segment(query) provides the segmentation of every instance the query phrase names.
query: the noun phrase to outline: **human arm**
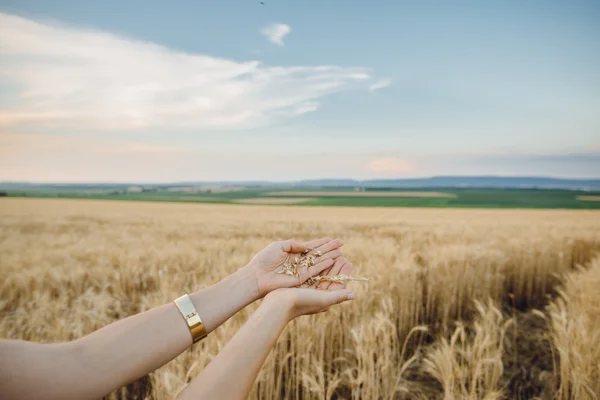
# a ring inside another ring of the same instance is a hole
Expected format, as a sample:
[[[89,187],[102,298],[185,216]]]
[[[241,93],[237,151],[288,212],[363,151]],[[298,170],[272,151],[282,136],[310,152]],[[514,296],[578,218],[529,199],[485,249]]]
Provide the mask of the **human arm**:
[[[254,381],[271,348],[273,347],[282,331],[288,322],[300,315],[318,313],[326,310],[331,306],[354,298],[354,294],[350,291],[345,289],[327,291],[310,288],[277,289],[267,295],[257,310],[210,364],[201,372],[183,392],[178,400],[207,399],[245,399],[252,387]]]
[[[10,399],[75,399],[98,398],[149,373],[177,356],[192,344],[192,338],[187,326],[175,304],[170,303],[110,324],[76,341],[56,344],[40,344],[23,341],[0,340],[0,393]],[[280,263],[311,247],[319,248],[323,255],[318,263],[308,271],[303,271],[302,278],[314,275],[331,266],[340,255],[341,241],[323,239],[305,243],[291,241],[275,242],[254,257],[248,265],[216,284],[193,293],[190,297],[208,332],[212,331],[240,309],[278,287],[296,286],[296,277],[283,276],[276,273]]]

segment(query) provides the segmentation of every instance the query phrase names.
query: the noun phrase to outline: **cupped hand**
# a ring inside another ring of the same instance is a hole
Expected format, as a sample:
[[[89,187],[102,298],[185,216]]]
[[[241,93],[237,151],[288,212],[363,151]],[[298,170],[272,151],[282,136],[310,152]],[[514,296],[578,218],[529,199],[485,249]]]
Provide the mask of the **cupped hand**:
[[[247,267],[251,270],[256,278],[257,288],[259,296],[262,297],[274,290],[280,288],[288,288],[300,285],[310,277],[315,276],[327,269],[335,265],[335,260],[339,258],[342,254],[341,247],[344,245],[342,239],[333,239],[326,238],[305,242],[300,242],[293,240],[280,241],[272,243],[263,250],[253,257]],[[282,274],[277,274],[281,266],[287,261],[293,261],[294,257],[298,257],[309,248],[313,249],[311,253],[319,251],[322,255],[316,259],[315,265],[309,268],[300,268],[299,272],[299,276],[293,276]]]
[[[347,289],[329,290],[320,290],[312,288],[281,288],[273,291],[266,296],[265,301],[273,302],[279,307],[287,307],[289,321],[301,315],[307,315],[314,314],[326,311],[333,305],[354,299],[355,296],[353,292]]]
[[[292,319],[298,316],[318,313],[326,311],[333,305],[354,299],[355,295],[352,291],[345,289],[345,284],[333,282],[323,281],[314,284],[306,288],[284,288],[275,290],[267,295],[267,301],[273,301],[281,306],[288,306],[289,318]],[[342,256],[336,258],[332,266],[322,271],[321,275],[332,276],[341,274],[350,275],[354,266],[344,257]]]

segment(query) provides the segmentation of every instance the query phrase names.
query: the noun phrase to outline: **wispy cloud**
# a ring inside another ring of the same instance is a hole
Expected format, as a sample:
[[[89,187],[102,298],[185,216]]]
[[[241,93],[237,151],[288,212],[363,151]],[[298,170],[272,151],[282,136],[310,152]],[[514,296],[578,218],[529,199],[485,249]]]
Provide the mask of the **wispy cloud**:
[[[8,107],[0,111],[0,126],[28,125],[37,127],[46,126],[92,130],[129,130],[153,128],[173,130],[184,127],[207,131],[217,129],[241,129],[266,125],[276,119],[294,116],[318,109],[322,97],[354,88],[367,89],[373,79],[365,69],[336,66],[266,66],[257,61],[240,62],[174,50],[148,42],[133,40],[104,32],[43,23],[0,12],[0,83],[16,89]],[[274,38],[283,38],[285,29],[280,28]]]
[[[374,82],[370,85],[368,89],[372,92],[389,86],[391,85],[391,80],[389,79],[381,79]]]
[[[289,25],[277,23],[273,23],[261,29],[261,33],[272,43],[279,46],[284,46],[283,38],[291,32],[291,28]]]

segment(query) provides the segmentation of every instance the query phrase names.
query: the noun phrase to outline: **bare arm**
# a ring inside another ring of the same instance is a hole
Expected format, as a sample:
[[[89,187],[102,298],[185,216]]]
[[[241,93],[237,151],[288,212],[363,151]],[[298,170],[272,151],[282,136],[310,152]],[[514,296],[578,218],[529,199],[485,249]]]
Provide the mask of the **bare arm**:
[[[325,291],[321,290],[300,288],[298,289],[279,289],[268,295],[258,309],[218,355],[194,380],[180,396],[179,400],[206,399],[242,399],[246,398],[261,367],[270,350],[276,342],[283,329],[290,320],[302,314],[310,314],[323,311],[332,305],[351,299],[355,296],[348,290]]]
[[[151,372],[176,357],[192,344],[192,338],[187,326],[175,304],[170,303],[121,320],[100,329],[74,342],[55,344],[40,344],[22,341],[0,340],[0,392],[3,397],[14,399],[91,399],[100,397]],[[331,266],[334,259],[341,255],[340,247],[343,242],[325,239],[304,244],[291,241],[274,243],[261,252],[245,267],[217,284],[191,294],[191,298],[208,332],[215,329],[239,310],[277,287],[295,286],[297,282],[294,278],[275,274],[281,260],[302,251],[313,243],[319,245],[324,254],[321,261],[298,279],[305,279]]]
[[[48,398],[73,399],[96,398],[145,375],[176,357],[192,344],[192,338],[186,323],[173,302],[113,323],[73,342],[57,344],[40,344],[22,341],[0,341],[0,386],[2,394],[15,399]],[[256,287],[252,288],[253,278],[248,275],[249,271],[242,269],[219,283],[191,294],[191,298],[208,331],[212,331],[237,311],[258,298]]]

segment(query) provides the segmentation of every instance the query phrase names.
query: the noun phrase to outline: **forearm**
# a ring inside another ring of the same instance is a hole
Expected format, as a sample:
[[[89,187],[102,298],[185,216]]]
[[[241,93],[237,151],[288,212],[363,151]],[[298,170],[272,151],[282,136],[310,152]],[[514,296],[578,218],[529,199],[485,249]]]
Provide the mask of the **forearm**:
[[[144,375],[183,352],[192,342],[189,331],[175,304],[167,304],[111,324],[77,341],[57,344],[43,344],[20,341],[4,341],[0,346],[0,391],[10,398],[21,399],[39,398],[44,399],[74,399],[97,398]]]
[[[173,359],[192,344],[192,338],[186,323],[174,303],[170,303],[113,323],[74,342],[55,345],[43,345],[25,342],[3,343],[0,349],[0,391],[11,394],[10,398],[97,398],[149,373]],[[242,269],[219,283],[189,295],[209,333],[242,308],[257,298],[256,284],[248,270]]]
[[[254,314],[250,317],[246,323],[217,356],[194,380],[181,395],[180,400],[186,400],[202,398],[211,399],[242,399],[246,398],[265,359],[289,320],[289,308],[284,304],[279,304],[271,301],[267,298]]]
[[[247,305],[255,301],[260,297],[254,273],[250,269],[246,267],[229,276],[225,279],[217,284],[191,294],[190,297],[196,308],[196,309],[202,320],[207,332],[211,332],[236,313]]]

